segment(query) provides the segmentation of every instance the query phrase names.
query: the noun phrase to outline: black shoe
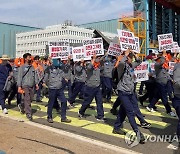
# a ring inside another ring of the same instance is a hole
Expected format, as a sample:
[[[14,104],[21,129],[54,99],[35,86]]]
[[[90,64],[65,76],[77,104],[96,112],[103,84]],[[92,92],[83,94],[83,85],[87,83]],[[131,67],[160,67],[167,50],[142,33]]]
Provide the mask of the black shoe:
[[[118,129],[118,130],[113,129],[112,133],[115,134],[125,135],[126,134],[122,129]]]
[[[8,105],[11,105],[11,101],[9,99],[8,101]]]
[[[141,105],[142,107],[143,105],[143,101],[141,97],[139,97],[139,101]]]
[[[136,135],[138,139],[140,144],[145,144],[145,138],[143,134],[139,131],[135,133],[137,134]]]
[[[156,111],[158,111],[156,106],[155,106],[152,108]]]
[[[49,123],[53,123],[53,119],[51,118],[47,118],[47,120]]]
[[[33,119],[31,114],[27,114],[26,116],[28,120],[32,121]]]
[[[67,119],[61,119],[61,122],[67,123],[71,123],[71,120],[66,118]]]
[[[139,96],[143,96],[143,93],[138,93]]]
[[[36,100],[36,102],[40,102],[38,103],[44,102],[40,100]]]
[[[110,111],[113,115],[117,115],[117,110],[112,108]]]
[[[108,102],[106,103],[109,103],[113,104],[113,100],[112,102],[110,99],[106,101]]]
[[[108,99],[104,98],[102,99],[103,103],[106,103],[108,101],[106,100]]]
[[[79,96],[79,99],[84,99],[83,96]]]
[[[147,129],[149,129],[151,126],[151,124],[147,122],[143,122],[145,123],[141,123],[141,127]]]

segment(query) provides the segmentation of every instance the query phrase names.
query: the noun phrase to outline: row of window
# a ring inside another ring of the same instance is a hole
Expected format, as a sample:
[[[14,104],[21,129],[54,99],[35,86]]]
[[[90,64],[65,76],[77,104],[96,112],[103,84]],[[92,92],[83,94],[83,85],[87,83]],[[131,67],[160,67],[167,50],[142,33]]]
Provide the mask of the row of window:
[[[39,42],[35,42],[27,43],[17,44],[17,47],[26,47],[35,46],[44,45],[48,45],[48,41],[43,41]]]
[[[43,41],[39,42],[35,42],[25,43],[17,44],[18,49],[20,47],[28,47],[37,46],[44,45],[48,45],[48,41]],[[84,41],[82,40],[69,39],[69,43],[81,43]],[[59,40],[62,41],[68,41],[68,39],[63,39],[65,40]]]
[[[43,55],[41,54],[45,55],[46,51],[46,49],[41,49],[37,50],[31,50],[17,51],[16,54],[18,55],[22,55],[26,53],[31,53],[33,55]]]
[[[79,36],[88,37],[93,37],[93,34],[82,32],[75,31],[69,30],[64,30],[62,31],[52,32],[40,34],[37,34],[26,36],[17,37],[17,40],[24,40],[28,39],[41,38],[54,36],[69,35]]]

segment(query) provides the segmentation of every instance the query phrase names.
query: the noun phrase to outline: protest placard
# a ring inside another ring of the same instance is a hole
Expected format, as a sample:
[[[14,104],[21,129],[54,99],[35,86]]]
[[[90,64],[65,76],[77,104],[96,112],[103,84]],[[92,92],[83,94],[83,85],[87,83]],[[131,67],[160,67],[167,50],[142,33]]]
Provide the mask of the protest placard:
[[[133,33],[128,31],[122,30],[117,29],[118,34],[120,43],[120,47],[122,51],[127,51],[125,50],[129,49],[137,53],[139,53],[139,51],[137,51],[137,47],[135,38]]]
[[[164,51],[171,50],[171,52],[174,47],[173,42],[173,37],[172,33],[170,33],[166,34],[158,35],[159,48],[159,52],[160,51],[166,50]]]
[[[149,69],[148,62],[142,62],[141,64],[134,69],[134,73],[136,77],[136,82],[146,81],[149,80],[149,75],[148,77],[149,71]]]
[[[76,61],[87,60],[91,60],[91,57],[85,57],[84,48],[83,46],[79,47],[76,47],[72,48],[72,54],[74,63]]]
[[[136,52],[139,53],[140,53],[140,45],[139,38],[137,37],[135,37],[136,48]]]
[[[120,56],[122,52],[120,48],[120,45],[115,43],[111,42],[108,49],[108,55],[115,56]]]
[[[172,52],[174,53],[179,53],[180,52],[180,48],[177,42],[173,42],[174,49],[173,47]]]
[[[173,75],[173,73],[174,67],[176,63],[174,62],[169,62],[169,69],[168,73],[171,75]]]
[[[85,53],[85,57],[90,57],[94,55],[95,53],[98,57],[100,55],[104,55],[103,43],[103,39],[101,38],[95,38],[91,39],[83,40],[84,51]]]
[[[70,46],[70,43],[67,41],[59,41],[55,42],[52,41],[48,42],[49,46]]]
[[[67,60],[69,56],[70,49],[69,42],[65,41],[63,42],[49,42],[49,55],[52,59],[56,59],[59,58],[62,60]]]
[[[150,61],[149,65],[151,72],[154,72],[155,70],[155,63],[151,62]]]

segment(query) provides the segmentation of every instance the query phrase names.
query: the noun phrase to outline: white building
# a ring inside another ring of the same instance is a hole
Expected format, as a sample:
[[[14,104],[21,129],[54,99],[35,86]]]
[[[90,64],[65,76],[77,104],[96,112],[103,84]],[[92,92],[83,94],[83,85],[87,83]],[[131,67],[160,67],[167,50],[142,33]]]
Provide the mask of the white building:
[[[53,41],[69,41],[69,43],[82,43],[83,40],[88,38],[92,38],[93,36],[93,30],[82,28],[74,26],[56,25],[52,26],[49,26],[44,29],[28,32],[16,34],[16,57],[22,57],[23,54],[28,52],[32,54],[33,55],[38,55],[42,56],[46,54],[46,48],[48,44],[48,42]],[[102,32],[104,35],[110,38],[113,38],[118,35],[114,35],[116,34]]]

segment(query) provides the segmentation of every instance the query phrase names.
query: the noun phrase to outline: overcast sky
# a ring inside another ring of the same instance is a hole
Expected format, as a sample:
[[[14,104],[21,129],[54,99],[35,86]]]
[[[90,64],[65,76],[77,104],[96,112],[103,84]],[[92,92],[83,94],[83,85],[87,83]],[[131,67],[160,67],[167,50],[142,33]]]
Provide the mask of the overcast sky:
[[[127,15],[132,14],[133,5],[132,0],[0,0],[0,22],[5,22],[9,23],[25,25],[39,27],[45,27],[50,25],[59,24],[63,23],[66,20],[71,20],[75,24],[80,24],[98,21],[117,18],[123,15]]]

